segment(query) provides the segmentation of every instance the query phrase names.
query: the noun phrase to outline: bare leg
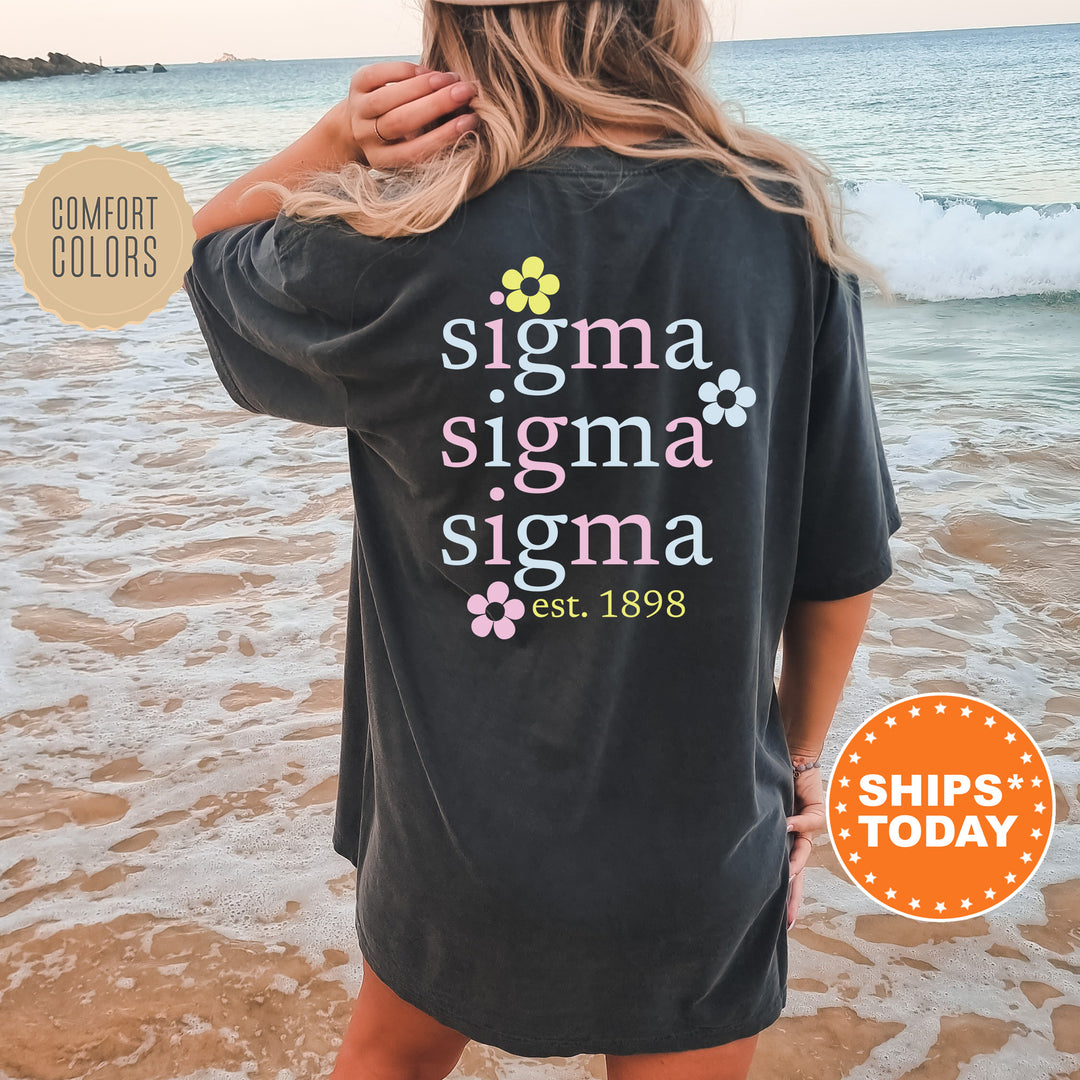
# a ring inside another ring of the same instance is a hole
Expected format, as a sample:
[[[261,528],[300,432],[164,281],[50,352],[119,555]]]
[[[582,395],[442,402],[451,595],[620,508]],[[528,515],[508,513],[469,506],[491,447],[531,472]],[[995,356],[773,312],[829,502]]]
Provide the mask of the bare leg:
[[[438,1022],[399,997],[375,975],[365,960],[360,992],[333,1071],[327,1080],[443,1080],[455,1068],[469,1040],[466,1036]]]
[[[745,1080],[755,1052],[759,1035],[749,1037],[715,1047],[682,1052],[633,1055],[606,1055],[608,1080]]]

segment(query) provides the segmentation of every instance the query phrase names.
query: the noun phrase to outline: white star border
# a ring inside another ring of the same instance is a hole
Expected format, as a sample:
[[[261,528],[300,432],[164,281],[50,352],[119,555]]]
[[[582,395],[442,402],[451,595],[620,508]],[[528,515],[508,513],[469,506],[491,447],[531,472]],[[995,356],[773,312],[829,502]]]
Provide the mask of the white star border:
[[[964,707],[955,709],[959,716],[969,720],[974,711],[967,702],[971,702],[984,707],[983,727],[992,728],[1001,720],[1013,727],[1002,736],[1007,743],[1016,743],[1018,730],[1029,745],[1018,757],[1018,769],[1039,758],[1049,787],[1049,811],[1047,825],[1045,841],[1040,828],[1032,829],[1032,849],[1019,855],[1019,875],[1010,870],[1003,876],[1003,894],[991,884],[982,890],[984,899],[995,902],[974,912],[967,911],[974,905],[970,895],[953,902],[960,914],[946,916],[947,904],[937,897],[931,907],[935,915],[917,915],[923,904],[923,897],[910,896],[905,907],[897,899],[897,888],[881,888],[882,895],[876,895],[868,886],[877,885],[878,879],[872,870],[859,880],[861,853],[852,850],[845,856],[838,841],[851,837],[847,827],[834,829],[833,814],[847,813],[847,803],[839,802],[833,807],[831,777],[826,798],[827,827],[842,866],[855,885],[868,896],[893,911],[921,921],[943,922],[960,920],[986,913],[1004,903],[1030,880],[1048,850],[1056,814],[1056,799],[1053,782],[1046,759],[1030,734],[1013,718],[992,703],[967,695],[944,693],[915,695],[893,702],[855,730],[845,743],[838,756],[835,774],[846,760],[856,765],[861,759],[856,745],[861,742],[873,745],[881,737],[869,726],[878,722],[890,731],[896,729],[904,712],[899,706],[908,706],[906,712],[913,719],[923,714],[923,710],[931,700],[934,717],[947,718],[949,706],[965,702]],[[1042,786],[1043,777],[1038,775],[1023,777],[1015,771],[1005,779],[1005,792],[1021,790],[1026,781],[1034,790]],[[1047,814],[1046,803],[1039,801],[1029,808],[1028,813]],[[840,775],[835,778],[841,787],[849,787],[852,778]],[[1033,852],[1042,840],[1042,848],[1036,859]]]

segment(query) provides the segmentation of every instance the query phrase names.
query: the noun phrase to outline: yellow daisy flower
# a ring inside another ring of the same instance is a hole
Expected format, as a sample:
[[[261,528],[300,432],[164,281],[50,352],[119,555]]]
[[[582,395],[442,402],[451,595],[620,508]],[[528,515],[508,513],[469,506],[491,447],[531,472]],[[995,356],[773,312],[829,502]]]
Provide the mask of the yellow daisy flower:
[[[506,299],[506,305],[511,311],[520,312],[528,305],[533,313],[539,315],[546,313],[550,307],[549,295],[558,291],[560,285],[559,280],[554,274],[544,272],[543,260],[535,255],[525,259],[520,270],[508,269],[502,277],[502,286],[510,291]],[[535,283],[530,292],[525,292],[524,287],[528,283]]]

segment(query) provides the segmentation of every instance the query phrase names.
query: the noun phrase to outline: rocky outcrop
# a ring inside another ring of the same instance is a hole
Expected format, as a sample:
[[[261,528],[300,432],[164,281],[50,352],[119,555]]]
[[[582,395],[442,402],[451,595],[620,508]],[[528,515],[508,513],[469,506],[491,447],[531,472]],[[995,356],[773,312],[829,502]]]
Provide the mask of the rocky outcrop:
[[[41,76],[76,74],[96,74],[106,70],[116,73],[132,73],[150,70],[144,65],[129,65],[109,68],[101,65],[78,61],[65,54],[50,52],[47,60],[37,57],[28,59],[0,56],[0,81],[11,81]],[[156,62],[151,69],[155,72],[164,72],[168,69]]]
[[[245,61],[251,61],[258,60],[261,58],[250,57],[240,58],[235,55],[225,51],[222,56],[211,62],[215,63],[219,63]]]
[[[0,56],[0,81],[11,81],[41,76],[76,74],[96,74],[105,69],[100,65],[78,61],[65,54],[49,52],[47,61],[37,57],[26,59],[4,56]]]

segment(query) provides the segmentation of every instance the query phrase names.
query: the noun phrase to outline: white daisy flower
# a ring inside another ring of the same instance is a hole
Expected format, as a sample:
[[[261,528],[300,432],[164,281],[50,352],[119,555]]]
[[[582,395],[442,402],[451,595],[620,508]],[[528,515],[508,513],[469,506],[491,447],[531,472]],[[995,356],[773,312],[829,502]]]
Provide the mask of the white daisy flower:
[[[740,427],[746,422],[747,414],[745,410],[756,402],[756,393],[750,386],[740,386],[740,374],[736,369],[728,368],[721,372],[716,380],[703,383],[699,388],[699,398],[708,403],[702,412],[703,419],[712,426],[725,420],[733,427]]]

